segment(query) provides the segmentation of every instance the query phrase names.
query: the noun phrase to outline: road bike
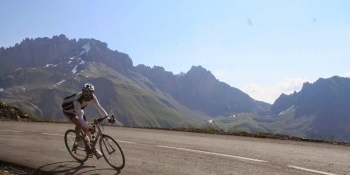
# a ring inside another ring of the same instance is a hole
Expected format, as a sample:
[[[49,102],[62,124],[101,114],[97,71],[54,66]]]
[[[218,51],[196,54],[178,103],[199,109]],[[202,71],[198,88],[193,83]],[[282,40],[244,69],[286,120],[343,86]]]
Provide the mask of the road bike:
[[[117,170],[124,168],[125,163],[125,159],[124,154],[121,148],[117,142],[110,136],[102,133],[102,124],[101,122],[105,119],[110,117],[108,116],[100,118],[94,119],[94,125],[97,126],[97,132],[94,140],[89,144],[87,140],[83,139],[85,147],[80,147],[75,141],[76,133],[75,135],[75,130],[71,129],[67,130],[64,136],[65,144],[71,156],[79,162],[85,162],[88,158],[92,158],[94,154],[96,144],[99,140],[99,146],[104,158],[110,166]],[[80,132],[81,138],[85,138],[85,133],[82,131]],[[114,119],[113,115],[109,116]]]

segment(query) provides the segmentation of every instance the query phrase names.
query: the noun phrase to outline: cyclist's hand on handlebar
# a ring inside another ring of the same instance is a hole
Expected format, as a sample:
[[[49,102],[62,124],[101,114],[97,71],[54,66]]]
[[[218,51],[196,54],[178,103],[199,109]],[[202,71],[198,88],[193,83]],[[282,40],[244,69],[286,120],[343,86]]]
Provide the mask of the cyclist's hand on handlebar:
[[[116,122],[115,121],[114,115],[110,115],[112,116],[108,118],[108,122],[112,124]]]

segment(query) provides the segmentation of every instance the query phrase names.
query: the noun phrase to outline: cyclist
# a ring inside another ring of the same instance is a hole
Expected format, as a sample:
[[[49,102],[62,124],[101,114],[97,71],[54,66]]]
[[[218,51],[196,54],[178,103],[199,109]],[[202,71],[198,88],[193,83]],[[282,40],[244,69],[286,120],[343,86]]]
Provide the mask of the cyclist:
[[[75,142],[78,146],[82,147],[86,147],[82,139],[85,139],[80,137],[80,131],[83,130],[83,132],[89,137],[87,138],[86,138],[88,142],[93,141],[91,134],[95,133],[95,128],[87,124],[83,109],[90,103],[93,103],[96,108],[98,111],[103,117],[108,115],[105,110],[101,107],[95,95],[94,94],[94,87],[91,83],[86,83],[82,89],[82,92],[79,92],[72,95],[64,98],[62,106],[64,115],[75,124],[75,131],[76,135]],[[98,159],[102,157],[102,153],[96,149],[95,150],[95,155]],[[112,119],[108,122],[113,123],[116,121],[111,121],[115,119]]]

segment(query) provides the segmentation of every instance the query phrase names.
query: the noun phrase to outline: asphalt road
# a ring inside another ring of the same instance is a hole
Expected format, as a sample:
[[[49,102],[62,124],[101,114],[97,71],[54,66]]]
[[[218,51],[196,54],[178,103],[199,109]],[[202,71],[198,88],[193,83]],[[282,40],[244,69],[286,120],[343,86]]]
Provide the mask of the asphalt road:
[[[67,151],[64,143],[63,136],[66,130],[75,128],[72,124],[37,123],[15,122],[8,122],[0,121],[0,160],[19,164],[54,174],[116,174],[135,175],[156,174],[167,175],[192,174],[215,175],[238,174],[266,174],[270,175],[275,174],[301,174],[350,175],[350,147],[323,143],[314,143],[245,137],[185,132],[173,131],[116,127],[104,127],[104,133],[110,135],[118,141],[124,152],[126,159],[126,165],[120,172],[111,168],[103,158],[98,160],[94,157],[83,164],[76,162]]]

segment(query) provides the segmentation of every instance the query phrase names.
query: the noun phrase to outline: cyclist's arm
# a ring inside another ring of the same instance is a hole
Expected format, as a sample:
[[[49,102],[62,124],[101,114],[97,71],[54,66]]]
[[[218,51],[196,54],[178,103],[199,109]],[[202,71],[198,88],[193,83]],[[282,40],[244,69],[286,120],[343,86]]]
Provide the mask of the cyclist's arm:
[[[93,93],[93,103],[96,108],[102,116],[103,117],[108,116],[107,112],[103,109],[99,103],[99,102],[95,95]]]
[[[73,102],[76,113],[77,116],[80,122],[84,128],[89,129],[90,127],[83,118],[84,112],[81,108],[81,104],[77,101],[76,100],[74,101]]]

